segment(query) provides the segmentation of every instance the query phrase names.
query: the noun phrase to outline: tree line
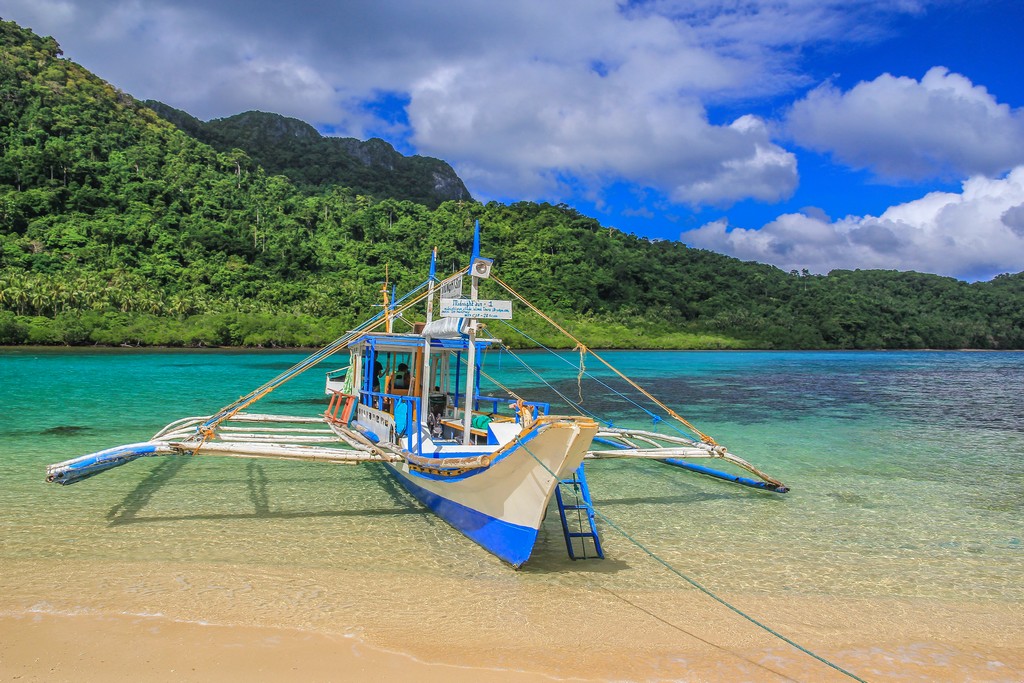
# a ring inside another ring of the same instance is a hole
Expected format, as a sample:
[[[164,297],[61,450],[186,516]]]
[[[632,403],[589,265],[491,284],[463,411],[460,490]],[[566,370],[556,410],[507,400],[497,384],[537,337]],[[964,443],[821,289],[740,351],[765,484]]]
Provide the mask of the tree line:
[[[426,277],[430,248],[437,245],[443,272],[464,266],[471,246],[473,221],[482,222],[484,248],[507,283],[599,346],[694,348],[1024,348],[1024,274],[1001,276],[990,282],[970,283],[932,275],[891,271],[835,271],[826,276],[784,271],[667,241],[652,241],[607,227],[565,205],[525,202],[510,204],[447,201],[435,206],[360,192],[338,184],[301,185],[266,170],[241,149],[215,150],[69,60],[62,59],[57,42],[0,20],[0,343],[308,346],[324,343],[376,310],[384,277],[401,291]],[[528,321],[524,332],[547,343],[556,341]]]

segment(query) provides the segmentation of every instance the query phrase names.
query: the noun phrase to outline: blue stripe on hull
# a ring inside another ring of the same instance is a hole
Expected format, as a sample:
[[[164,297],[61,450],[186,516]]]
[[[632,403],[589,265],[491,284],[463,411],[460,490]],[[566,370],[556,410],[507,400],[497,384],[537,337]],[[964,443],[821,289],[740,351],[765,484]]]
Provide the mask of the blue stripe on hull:
[[[443,497],[418,485],[399,469],[388,463],[384,463],[400,483],[415,497],[441,518],[488,551],[517,568],[528,560],[536,541],[538,530],[504,521]]]

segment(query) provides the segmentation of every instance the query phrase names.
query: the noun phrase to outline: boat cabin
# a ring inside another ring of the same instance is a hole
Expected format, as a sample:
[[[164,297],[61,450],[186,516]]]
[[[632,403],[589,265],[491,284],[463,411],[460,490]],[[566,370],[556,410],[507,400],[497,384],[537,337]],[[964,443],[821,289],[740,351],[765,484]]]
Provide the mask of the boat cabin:
[[[481,364],[475,364],[469,409],[472,413],[469,439],[465,437],[465,421],[467,382],[466,375],[470,338],[458,332],[460,319],[438,321],[420,333],[365,333],[348,344],[350,362],[343,378],[338,371],[328,374],[327,393],[333,395],[327,416],[352,428],[375,443],[390,443],[416,455],[464,455],[488,452],[509,441],[522,430],[524,417],[529,422],[550,412],[550,405],[542,402],[517,402],[480,393]],[[475,337],[476,357],[499,340]]]

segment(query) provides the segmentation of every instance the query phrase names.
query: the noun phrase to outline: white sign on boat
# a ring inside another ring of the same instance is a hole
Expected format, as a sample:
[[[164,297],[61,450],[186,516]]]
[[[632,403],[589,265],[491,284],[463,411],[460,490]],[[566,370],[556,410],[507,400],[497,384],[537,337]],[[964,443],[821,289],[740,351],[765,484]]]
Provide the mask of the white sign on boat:
[[[463,297],[463,277],[460,273],[458,276],[444,282],[440,286],[440,299],[457,299]]]
[[[508,320],[512,318],[512,302],[508,300],[479,300],[448,298],[441,298],[441,315],[445,317],[455,317],[493,319],[501,319]]]

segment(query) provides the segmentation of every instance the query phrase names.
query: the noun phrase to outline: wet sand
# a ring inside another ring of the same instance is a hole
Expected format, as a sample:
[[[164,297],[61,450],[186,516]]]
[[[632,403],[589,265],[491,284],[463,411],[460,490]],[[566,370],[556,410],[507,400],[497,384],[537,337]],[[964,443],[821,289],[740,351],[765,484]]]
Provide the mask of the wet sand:
[[[385,631],[369,631],[360,637],[321,631],[266,626],[202,624],[156,616],[95,613],[63,614],[38,608],[0,613],[0,681],[243,681],[266,680],[340,681],[507,681],[527,683],[556,680],[603,681],[665,680],[682,681],[845,681],[849,678],[688,592],[689,612],[671,617],[647,595],[609,595],[604,607],[620,613],[618,617],[598,613],[592,623],[576,624],[554,618],[528,630],[510,626],[473,637],[458,629],[429,635],[412,623]],[[1010,683],[1024,679],[1024,617],[1010,607],[850,603],[839,606],[846,619],[832,611],[838,606],[799,601],[771,606],[775,624],[823,656],[869,681],[985,681]]]
[[[467,683],[474,681],[504,681],[528,683],[552,679],[536,674],[426,663],[405,655],[372,648],[352,638],[285,629],[235,626],[229,627],[177,622],[157,617],[58,615],[38,613],[15,617],[0,617],[0,680],[94,683],[117,681],[160,682],[218,681],[223,683],[261,681],[409,681]]]

